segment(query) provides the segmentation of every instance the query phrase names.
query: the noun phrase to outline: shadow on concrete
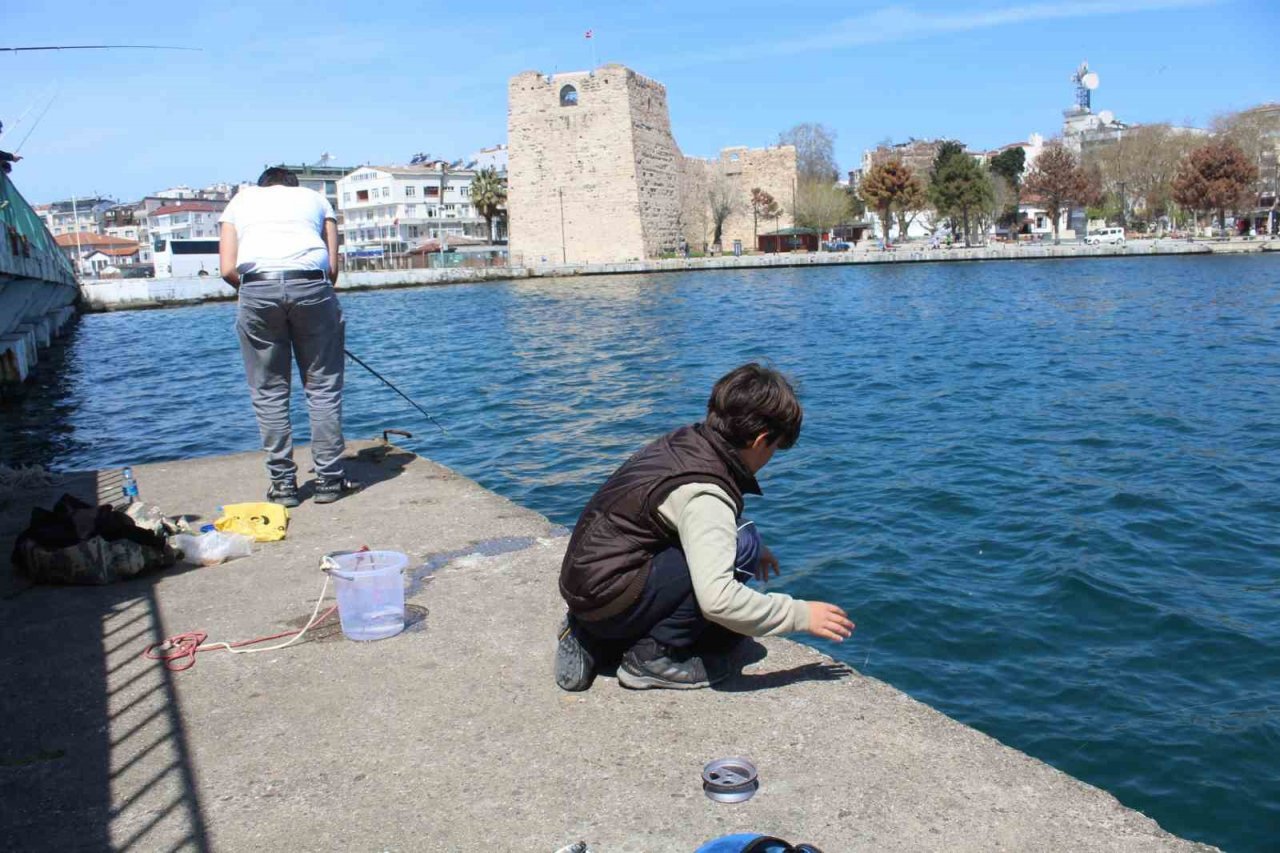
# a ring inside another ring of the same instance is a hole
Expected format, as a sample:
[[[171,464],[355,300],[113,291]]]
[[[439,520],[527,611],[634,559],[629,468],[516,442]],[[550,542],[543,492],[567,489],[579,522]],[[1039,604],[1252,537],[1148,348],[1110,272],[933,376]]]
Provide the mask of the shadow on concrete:
[[[353,454],[349,452],[344,458],[345,477],[361,484],[364,491],[399,476],[409,464],[419,457],[414,454],[390,444],[384,444],[364,448]],[[313,473],[309,478],[299,477],[299,498],[304,501],[314,498],[316,480]]]
[[[154,583],[174,570],[104,587],[33,587],[16,599],[0,600],[0,670],[5,673],[0,714],[0,850],[210,850],[210,844],[173,677],[159,662],[142,659],[140,649],[167,636]],[[110,502],[119,492],[119,475],[74,474],[33,498],[47,506],[65,491],[91,502]],[[0,571],[7,585],[13,580],[10,552],[15,536],[27,523],[23,513],[11,506],[0,530]]]
[[[785,670],[763,673],[739,673],[720,683],[712,686],[713,690],[734,693],[773,689],[804,682],[819,681],[839,681],[854,674],[853,670],[841,664],[826,662],[815,662]]]

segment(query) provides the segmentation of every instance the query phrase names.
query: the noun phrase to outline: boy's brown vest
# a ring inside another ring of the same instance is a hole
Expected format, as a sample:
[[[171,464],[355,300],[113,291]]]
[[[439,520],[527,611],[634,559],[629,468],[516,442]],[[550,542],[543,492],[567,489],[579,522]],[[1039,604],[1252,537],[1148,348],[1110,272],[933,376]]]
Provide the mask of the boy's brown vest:
[[[737,515],[743,512],[743,494],[761,494],[758,483],[726,440],[702,424],[681,428],[644,447],[619,468],[590,500],[576,525],[562,565],[559,586],[572,614],[589,622],[617,615],[634,603],[644,587],[654,554],[679,543],[677,532],[665,526],[656,510],[677,487],[690,483],[712,483],[723,489],[734,501]]]

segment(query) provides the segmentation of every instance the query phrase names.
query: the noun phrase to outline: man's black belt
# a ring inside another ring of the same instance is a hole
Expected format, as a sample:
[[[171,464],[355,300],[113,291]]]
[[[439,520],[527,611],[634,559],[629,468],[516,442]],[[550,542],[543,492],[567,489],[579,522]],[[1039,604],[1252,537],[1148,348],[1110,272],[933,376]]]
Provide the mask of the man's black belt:
[[[292,281],[314,281],[327,279],[327,274],[319,270],[291,270],[287,271],[247,273],[241,276],[241,283],[243,284],[267,281],[287,282]]]

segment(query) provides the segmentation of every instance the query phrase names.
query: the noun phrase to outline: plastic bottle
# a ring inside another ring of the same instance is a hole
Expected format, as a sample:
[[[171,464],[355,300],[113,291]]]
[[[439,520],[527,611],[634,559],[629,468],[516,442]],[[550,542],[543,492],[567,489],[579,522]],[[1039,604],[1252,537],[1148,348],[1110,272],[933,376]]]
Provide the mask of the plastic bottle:
[[[133,475],[131,467],[127,467],[123,469],[123,477],[124,481],[122,490],[125,501],[130,504],[138,501],[139,497],[138,485]]]

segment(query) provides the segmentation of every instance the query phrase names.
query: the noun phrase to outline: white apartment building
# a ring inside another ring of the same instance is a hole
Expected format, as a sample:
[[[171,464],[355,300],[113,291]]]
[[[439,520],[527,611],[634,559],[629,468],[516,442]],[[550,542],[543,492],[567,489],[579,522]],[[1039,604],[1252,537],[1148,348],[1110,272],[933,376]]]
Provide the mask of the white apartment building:
[[[485,222],[470,203],[470,188],[476,170],[453,167],[441,160],[412,166],[362,166],[338,181],[339,219],[344,238],[342,253],[357,257],[372,257],[390,253],[401,253],[430,240],[457,234],[487,239]]]
[[[203,200],[182,200],[169,205],[160,206],[146,215],[147,230],[154,245],[170,239],[218,239],[219,234],[218,219],[228,202]]]

